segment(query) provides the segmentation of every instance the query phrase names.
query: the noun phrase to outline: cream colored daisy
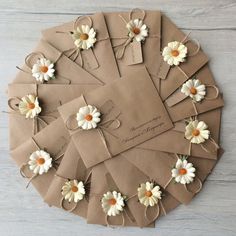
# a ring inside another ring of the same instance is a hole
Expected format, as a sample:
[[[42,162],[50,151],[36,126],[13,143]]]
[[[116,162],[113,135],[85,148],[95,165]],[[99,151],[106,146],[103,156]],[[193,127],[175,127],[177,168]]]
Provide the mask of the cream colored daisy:
[[[207,129],[208,127],[206,123],[202,121],[194,120],[195,121],[190,121],[188,125],[185,128],[185,138],[189,140],[190,140],[191,143],[198,144],[205,142],[205,140],[209,139],[210,131]]]
[[[81,180],[80,182],[76,180],[66,181],[62,188],[62,197],[63,195],[64,199],[70,201],[68,202],[74,201],[76,203],[83,199],[85,194],[85,188],[83,183]]]
[[[36,80],[41,82],[48,81],[55,78],[54,75],[55,72],[54,65],[51,61],[45,58],[41,58],[37,60],[36,64],[33,65],[32,71],[32,75]]]
[[[118,215],[122,212],[125,205],[124,201],[124,197],[119,193],[115,191],[111,192],[110,191],[103,195],[102,201],[101,199],[103,211],[109,216],[114,216]]]
[[[184,62],[187,54],[187,48],[183,43],[176,41],[168,43],[168,47],[167,45],[163,50],[162,55],[164,59],[170,66],[175,65],[177,65],[176,66],[180,64],[180,62]]]
[[[98,111],[96,107],[89,105],[80,108],[76,118],[78,123],[78,126],[82,128],[83,129],[87,130],[91,129],[96,128],[98,123],[101,121],[100,116],[101,115],[99,111]]]
[[[129,37],[133,39],[133,38],[138,42],[144,41],[145,39],[148,35],[148,29],[146,25],[142,23],[144,22],[143,21],[138,19],[134,19],[134,20],[129,21],[126,26],[129,32]]]
[[[196,169],[194,168],[192,163],[188,163],[186,159],[183,159],[183,160],[179,158],[176,163],[175,168],[172,169],[172,176],[178,184],[179,183],[184,184],[188,184],[194,181],[195,173]]]
[[[89,27],[88,25],[81,25],[81,27],[77,27],[72,33],[72,36],[74,40],[74,44],[75,44],[77,48],[82,49],[87,49],[92,48],[96,41],[96,33],[94,29]]]
[[[199,102],[205,97],[206,93],[206,88],[204,84],[201,84],[200,80],[196,79],[190,79],[182,85],[181,92],[185,94],[187,96],[191,97],[195,102]]]
[[[21,98],[21,101],[19,103],[19,110],[21,114],[26,116],[26,118],[33,118],[38,115],[41,111],[41,107],[39,105],[38,97],[35,96],[31,94],[30,94]]]
[[[52,166],[52,159],[50,156],[50,154],[42,150],[37,150],[30,155],[29,159],[30,159],[28,163],[29,167],[30,170],[33,171],[34,174],[38,174],[41,175],[48,172],[48,171]]]
[[[147,183],[142,183],[138,189],[138,198],[141,204],[145,205],[146,207],[150,206],[154,206],[154,205],[158,204],[158,202],[161,198],[162,191],[161,193],[160,188],[157,184],[155,187],[154,183],[146,182]]]

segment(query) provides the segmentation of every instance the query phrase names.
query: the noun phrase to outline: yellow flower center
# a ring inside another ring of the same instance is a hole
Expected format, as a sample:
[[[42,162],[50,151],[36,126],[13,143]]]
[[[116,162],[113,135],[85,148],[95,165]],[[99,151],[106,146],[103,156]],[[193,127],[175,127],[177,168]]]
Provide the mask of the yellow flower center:
[[[200,133],[201,132],[197,129],[194,129],[192,133],[193,136],[198,136]]]
[[[74,193],[78,191],[78,187],[76,186],[72,186],[71,191],[74,192]]]
[[[177,57],[179,55],[179,51],[177,50],[173,50],[172,49],[171,54],[173,57]]]
[[[43,165],[45,163],[45,159],[41,157],[37,159],[37,164],[39,165]]]
[[[34,109],[35,108],[35,104],[33,103],[28,103],[28,105],[27,105],[29,109]]]
[[[190,90],[190,92],[192,95],[196,95],[197,93],[197,89],[194,87],[193,86]]]
[[[116,203],[116,199],[112,198],[108,200],[108,203],[111,205],[115,205]]]
[[[132,30],[135,35],[141,34],[140,33],[140,29],[136,27],[134,28],[132,29],[134,30]]]
[[[87,40],[89,37],[90,36],[86,33],[82,33],[80,36],[80,39],[83,40]]]
[[[46,73],[48,71],[48,67],[46,66],[41,66],[40,68],[41,72]]]
[[[188,171],[184,168],[180,168],[182,169],[179,169],[179,174],[181,175],[185,175],[187,172]]]
[[[90,121],[93,119],[93,116],[89,114],[85,116],[85,120]]]
[[[146,197],[151,197],[152,196],[152,192],[150,191],[146,191],[145,194]]]

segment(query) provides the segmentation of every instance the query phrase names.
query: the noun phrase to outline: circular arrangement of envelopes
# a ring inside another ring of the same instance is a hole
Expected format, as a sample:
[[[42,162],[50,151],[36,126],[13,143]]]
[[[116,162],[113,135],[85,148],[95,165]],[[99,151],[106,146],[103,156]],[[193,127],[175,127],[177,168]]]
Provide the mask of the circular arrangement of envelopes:
[[[42,31],[42,38],[33,52],[26,56],[24,65],[20,67],[15,79],[8,87],[8,94],[10,141],[10,154],[19,167],[21,176],[27,180],[27,186],[34,186],[44,201],[48,204],[84,217],[88,223],[106,225],[152,227],[157,220],[182,203],[187,205],[197,193],[201,191],[204,180],[211,172],[222,152],[219,146],[221,110],[223,106],[222,96],[214,80],[208,65],[208,59],[202,50],[198,41],[183,33],[164,15],[159,11],[150,11],[135,9],[128,12],[98,13],[92,15],[79,17],[74,21]]]

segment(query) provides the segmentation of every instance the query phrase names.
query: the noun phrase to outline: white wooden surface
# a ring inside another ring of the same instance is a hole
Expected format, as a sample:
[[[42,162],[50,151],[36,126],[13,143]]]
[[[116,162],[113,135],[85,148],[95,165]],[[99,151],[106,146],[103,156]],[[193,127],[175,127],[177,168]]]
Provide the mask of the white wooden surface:
[[[17,169],[8,154],[8,131],[7,116],[2,114],[0,118],[0,222],[0,236],[25,235],[43,236],[54,235],[91,235],[95,236],[114,235],[126,235],[130,236],[149,235],[182,235],[236,235],[236,126],[235,122],[236,112],[236,0],[116,0],[86,0],[82,1],[44,0],[37,1],[23,0],[0,0],[0,76],[1,80],[0,91],[0,98],[1,110],[7,110],[5,92],[7,84],[11,81],[16,72],[15,65],[21,65],[26,54],[30,52],[40,37],[40,30],[74,19],[77,15],[101,11],[129,10],[136,7],[150,9],[160,9],[164,12],[183,30],[192,30],[194,35],[201,43],[202,47],[211,59],[210,66],[220,87],[223,91],[226,104],[223,115],[222,124],[222,145],[226,150],[224,155],[211,175],[201,192],[190,205],[180,207],[161,219],[154,229],[121,228],[115,229],[92,225],[87,225],[85,221],[75,216],[54,208],[49,208],[42,201],[34,189],[25,190],[25,183],[19,175]]]

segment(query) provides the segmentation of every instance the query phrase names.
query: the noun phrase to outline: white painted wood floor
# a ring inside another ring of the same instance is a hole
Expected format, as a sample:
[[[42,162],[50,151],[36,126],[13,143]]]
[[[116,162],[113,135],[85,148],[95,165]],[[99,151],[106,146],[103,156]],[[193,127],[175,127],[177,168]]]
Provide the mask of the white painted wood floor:
[[[24,0],[0,0],[0,76],[1,80],[0,91],[0,100],[1,110],[7,110],[5,92],[7,85],[13,78],[16,72],[15,65],[21,65],[26,54],[30,52],[40,37],[40,30],[74,19],[79,15],[100,11],[106,11],[129,10],[136,7],[148,9],[160,9],[165,13],[183,30],[192,31],[192,35],[200,41],[203,49],[210,57],[210,65],[216,80],[223,92],[226,105],[224,109],[222,124],[222,143],[225,153],[215,169],[208,179],[201,193],[187,206],[180,206],[158,222],[155,229],[120,228],[115,229],[92,225],[87,225],[85,221],[75,216],[54,208],[49,208],[42,201],[34,189],[25,190],[25,181],[21,178],[15,165],[9,157],[8,150],[8,130],[7,115],[0,114],[0,223],[0,236],[26,236],[31,235],[38,236],[91,235],[95,236],[114,235],[136,236],[147,235],[166,235],[170,236],[201,235],[236,235],[236,111],[236,0],[230,0],[103,0],[86,0],[82,1],[76,0],[65,1],[61,0],[42,0],[38,1]]]

